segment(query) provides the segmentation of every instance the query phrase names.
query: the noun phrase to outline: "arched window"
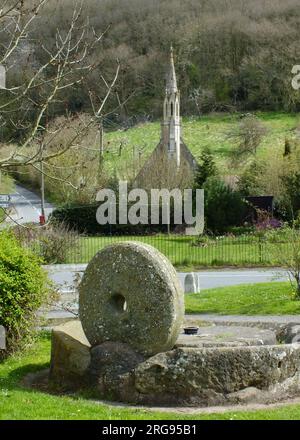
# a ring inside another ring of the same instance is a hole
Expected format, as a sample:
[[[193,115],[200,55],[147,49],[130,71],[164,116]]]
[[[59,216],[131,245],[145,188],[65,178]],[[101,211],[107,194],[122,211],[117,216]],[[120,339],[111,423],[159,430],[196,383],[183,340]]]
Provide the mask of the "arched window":
[[[171,103],[171,116],[173,116],[174,110],[174,106],[172,101]]]

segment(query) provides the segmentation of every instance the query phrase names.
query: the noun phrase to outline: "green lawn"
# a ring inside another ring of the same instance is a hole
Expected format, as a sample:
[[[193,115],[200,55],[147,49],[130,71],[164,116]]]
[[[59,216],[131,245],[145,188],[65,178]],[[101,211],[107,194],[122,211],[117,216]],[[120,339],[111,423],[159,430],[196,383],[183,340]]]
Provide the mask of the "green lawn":
[[[257,237],[226,237],[216,240],[209,244],[200,246],[195,245],[196,238],[182,235],[161,235],[143,236],[117,236],[81,237],[78,246],[74,247],[70,250],[67,262],[72,263],[86,263],[90,261],[97,251],[109,244],[119,241],[127,240],[140,241],[151,245],[155,247],[168,257],[172,264],[179,268],[186,270],[190,270],[202,267],[223,266],[271,266],[277,263],[271,260],[270,246],[275,246],[266,242],[261,243]],[[284,249],[285,243],[275,245],[280,246]]]
[[[300,300],[294,300],[290,283],[279,282],[249,284],[204,290],[198,294],[192,294],[186,295],[186,312],[190,314],[197,313],[209,313],[239,315],[271,315],[300,314]]]
[[[273,409],[254,411],[230,411],[220,414],[216,413],[210,414],[196,414],[190,415],[152,411],[130,408],[119,408],[94,402],[79,395],[73,396],[60,396],[50,395],[45,392],[26,389],[21,384],[22,379],[26,374],[40,370],[49,366],[50,350],[50,340],[49,335],[44,335],[34,346],[24,354],[13,357],[0,364],[0,420],[17,419],[49,419],[64,420],[68,419],[129,420],[145,419],[180,420],[201,420],[208,419],[212,420],[231,419],[254,420],[264,419],[273,420],[283,419],[300,420],[300,405],[288,405]]]

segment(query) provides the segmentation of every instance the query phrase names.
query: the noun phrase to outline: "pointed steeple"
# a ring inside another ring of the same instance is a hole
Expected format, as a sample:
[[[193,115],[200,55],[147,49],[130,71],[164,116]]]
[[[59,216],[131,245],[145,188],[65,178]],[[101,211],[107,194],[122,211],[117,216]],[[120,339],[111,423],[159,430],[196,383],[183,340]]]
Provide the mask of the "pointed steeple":
[[[169,71],[167,75],[166,88],[166,93],[168,94],[175,93],[178,91],[177,86],[176,74],[175,70],[174,61],[173,48],[171,44],[170,51],[170,62]]]
[[[171,45],[170,56],[170,66],[167,75],[166,90],[163,108],[162,137],[162,142],[165,147],[170,160],[176,160],[178,169],[180,166],[181,142],[181,129],[180,106],[180,93],[177,86],[176,73],[174,63],[173,49]]]

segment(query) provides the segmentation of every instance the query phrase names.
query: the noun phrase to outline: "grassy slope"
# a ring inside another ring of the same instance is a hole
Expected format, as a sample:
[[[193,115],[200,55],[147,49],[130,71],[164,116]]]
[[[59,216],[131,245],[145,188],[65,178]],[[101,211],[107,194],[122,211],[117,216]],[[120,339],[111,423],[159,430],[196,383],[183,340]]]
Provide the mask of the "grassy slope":
[[[199,157],[201,151],[205,146],[209,146],[215,154],[216,161],[223,167],[227,165],[226,160],[232,148],[232,141],[226,135],[240,120],[239,114],[225,114],[199,117],[183,118],[183,137],[186,143],[196,158]],[[135,157],[138,157],[138,150],[142,151],[141,161],[140,165],[142,165],[158,143],[160,135],[160,122],[153,122],[139,125],[126,131],[115,131],[106,134],[105,138],[108,143],[105,156],[110,167],[116,167],[118,170],[124,168],[124,163],[127,162],[127,167],[132,166],[133,150],[135,147]],[[297,115],[281,113],[257,113],[257,115],[266,126],[268,130],[268,134],[264,139],[258,153],[262,158],[268,149],[283,149],[285,137],[294,137],[293,130],[299,122],[299,118]],[[126,144],[119,158],[118,149],[121,141]],[[134,165],[138,167],[138,161]]]
[[[300,405],[289,405],[274,409],[251,411],[229,411],[222,414],[198,414],[188,415],[172,413],[166,413],[129,408],[119,408],[93,402],[78,396],[59,396],[50,395],[44,392],[26,389],[20,385],[21,378],[27,374],[48,367],[50,354],[50,337],[44,337],[32,348],[23,355],[13,357],[0,365],[0,419],[4,420],[13,419],[83,419],[114,420],[161,419],[165,420],[204,419],[216,420],[227,419],[257,420],[262,419],[276,420],[281,419],[300,420]]]
[[[208,313],[240,315],[269,315],[300,314],[300,301],[293,300],[291,285],[288,283],[278,282],[274,283],[265,283],[241,285],[205,290],[198,294],[190,294],[186,296],[186,313]]]

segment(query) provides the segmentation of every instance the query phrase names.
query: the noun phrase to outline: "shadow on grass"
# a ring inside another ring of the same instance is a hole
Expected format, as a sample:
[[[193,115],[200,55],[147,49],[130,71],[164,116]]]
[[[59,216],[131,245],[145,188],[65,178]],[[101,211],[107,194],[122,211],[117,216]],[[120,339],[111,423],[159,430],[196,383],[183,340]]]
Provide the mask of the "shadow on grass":
[[[2,385],[7,388],[14,389],[27,388],[28,384],[27,378],[40,375],[39,373],[47,371],[49,368],[49,362],[45,363],[41,363],[35,364],[30,363],[23,366],[11,370],[5,379],[2,380]]]
[[[2,381],[2,386],[9,391],[22,391],[28,393],[41,393],[57,397],[62,396],[66,396],[75,400],[82,399],[93,401],[98,400],[97,394],[93,388],[88,386],[84,387],[79,387],[75,390],[71,390],[69,386],[61,386],[52,384],[49,380],[49,363],[41,363],[39,364],[28,364],[18,368],[16,368],[10,372],[6,380]]]

